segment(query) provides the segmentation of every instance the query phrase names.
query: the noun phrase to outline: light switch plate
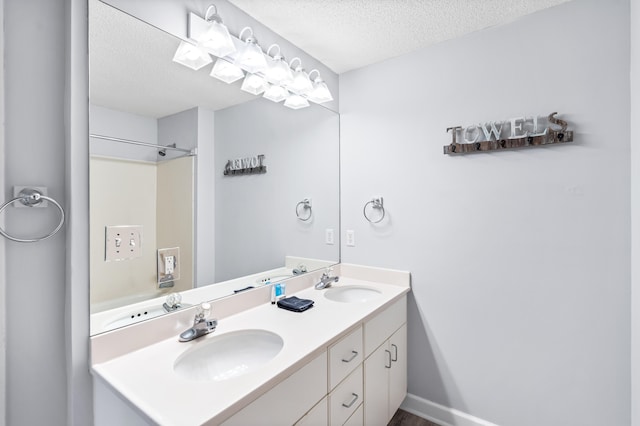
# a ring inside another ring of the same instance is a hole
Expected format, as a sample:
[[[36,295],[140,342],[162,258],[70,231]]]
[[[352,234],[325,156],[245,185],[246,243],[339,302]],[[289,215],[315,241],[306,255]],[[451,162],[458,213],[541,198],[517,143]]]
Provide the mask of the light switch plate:
[[[157,279],[158,283],[161,288],[169,287],[168,283],[175,281],[180,279],[180,247],[174,247],[172,248],[168,248],[158,249],[157,262]],[[172,271],[167,271],[166,259],[171,259],[172,263]]]
[[[354,247],[355,245],[355,234],[353,230],[347,230],[346,233],[346,246]]]
[[[142,225],[127,225],[123,226],[105,226],[105,261],[116,261],[132,259],[142,257],[142,237],[143,229]]]
[[[334,230],[330,228],[327,228],[325,231],[325,243],[328,245],[333,245],[334,243]]]

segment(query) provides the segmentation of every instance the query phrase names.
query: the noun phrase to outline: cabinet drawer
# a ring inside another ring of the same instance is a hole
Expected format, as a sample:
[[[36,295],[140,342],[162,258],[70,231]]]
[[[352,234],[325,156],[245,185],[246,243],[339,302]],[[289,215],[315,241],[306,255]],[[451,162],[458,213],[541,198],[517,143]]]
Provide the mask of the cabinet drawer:
[[[222,424],[226,426],[235,425],[241,426],[252,425],[276,425],[293,424],[299,419],[327,394],[327,353],[324,352],[270,390],[245,407]]]
[[[332,426],[343,425],[356,410],[361,406],[363,399],[363,372],[361,363],[347,378],[330,393],[329,398],[329,415]]]
[[[399,328],[406,322],[407,314],[406,302],[407,298],[405,296],[396,302],[384,311],[364,324],[364,354],[365,358],[371,354]]]
[[[350,373],[363,361],[363,334],[362,327],[360,327],[329,348],[329,391],[334,388]]]

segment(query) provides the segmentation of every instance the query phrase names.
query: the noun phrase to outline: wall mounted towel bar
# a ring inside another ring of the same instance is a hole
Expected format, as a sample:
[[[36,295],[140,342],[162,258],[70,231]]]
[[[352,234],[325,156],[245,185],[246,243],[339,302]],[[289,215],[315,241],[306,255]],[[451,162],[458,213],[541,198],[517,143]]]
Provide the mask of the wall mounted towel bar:
[[[383,197],[376,197],[369,201],[365,204],[363,210],[363,214],[366,220],[373,224],[381,222],[385,216],[385,212],[383,200]],[[367,214],[367,207],[371,205],[372,209],[380,209],[381,213],[380,217],[376,220],[372,220]]]
[[[65,219],[65,214],[64,210],[60,204],[52,198],[45,196],[39,190],[31,188],[24,188],[19,192],[18,196],[4,203],[0,208],[0,214],[11,204],[18,202],[27,207],[33,207],[41,204],[44,199],[50,202],[58,208],[60,212],[60,221],[54,230],[44,236],[30,239],[19,238],[10,235],[0,227],[0,234],[12,241],[27,243],[43,241],[53,236],[60,230],[64,223]]]

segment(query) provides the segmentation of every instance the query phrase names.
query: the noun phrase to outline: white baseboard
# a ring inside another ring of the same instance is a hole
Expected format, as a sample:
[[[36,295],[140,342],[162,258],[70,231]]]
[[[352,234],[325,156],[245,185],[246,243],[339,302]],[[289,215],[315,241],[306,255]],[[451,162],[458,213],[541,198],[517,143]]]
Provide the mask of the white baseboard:
[[[400,408],[412,414],[416,415],[443,426],[499,426],[492,423],[455,409],[447,407],[408,393]]]

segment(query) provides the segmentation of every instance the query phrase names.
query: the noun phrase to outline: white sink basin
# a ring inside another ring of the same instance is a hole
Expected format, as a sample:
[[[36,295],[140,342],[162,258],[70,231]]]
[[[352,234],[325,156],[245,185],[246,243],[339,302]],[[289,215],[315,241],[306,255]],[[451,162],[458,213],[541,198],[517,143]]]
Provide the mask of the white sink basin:
[[[324,295],[327,299],[334,301],[346,303],[361,303],[378,298],[381,294],[381,292],[372,288],[360,286],[345,286],[343,287],[334,287],[327,289]]]
[[[265,330],[244,330],[221,335],[211,338],[202,338],[194,341],[194,347],[188,350],[178,357],[174,364],[174,371],[183,378],[198,381],[223,381],[246,374],[262,366],[272,359],[281,351],[284,342],[279,335]]]

